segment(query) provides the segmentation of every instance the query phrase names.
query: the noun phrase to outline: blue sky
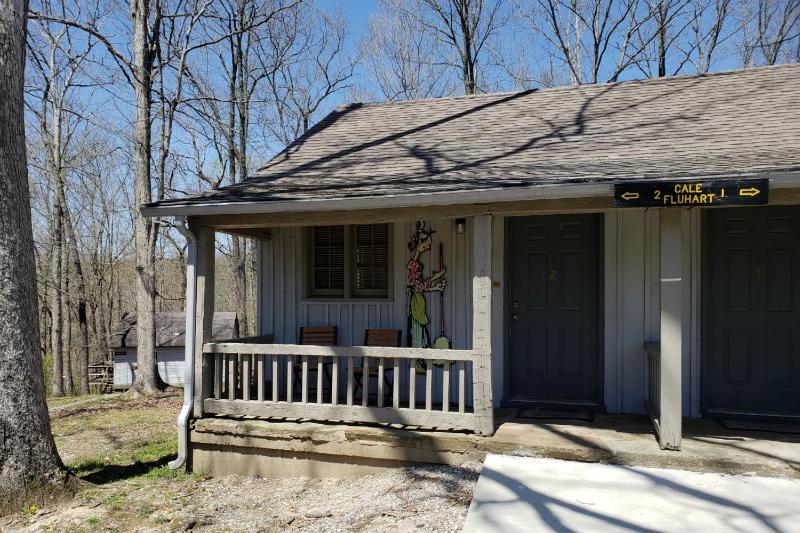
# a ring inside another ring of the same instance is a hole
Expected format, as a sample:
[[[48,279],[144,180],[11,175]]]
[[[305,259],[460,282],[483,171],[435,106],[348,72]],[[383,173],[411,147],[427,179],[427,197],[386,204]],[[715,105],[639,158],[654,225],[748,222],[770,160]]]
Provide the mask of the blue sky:
[[[338,3],[342,12],[347,19],[352,36],[357,40],[365,34],[369,15],[376,7],[376,0],[339,0]],[[336,5],[334,0],[327,0]]]

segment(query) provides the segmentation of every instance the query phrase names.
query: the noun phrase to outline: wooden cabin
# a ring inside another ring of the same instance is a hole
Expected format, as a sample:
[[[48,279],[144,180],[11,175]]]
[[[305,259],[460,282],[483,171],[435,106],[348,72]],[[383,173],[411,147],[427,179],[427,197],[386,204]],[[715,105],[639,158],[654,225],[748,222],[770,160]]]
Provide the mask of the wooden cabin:
[[[166,384],[176,387],[183,387],[184,383],[186,328],[186,314],[177,312],[160,312],[155,314],[155,322],[157,349],[157,364],[160,377]],[[122,316],[115,332],[111,339],[111,349],[113,364],[113,390],[127,390],[133,383],[137,365],[137,349],[138,343],[136,321],[136,313],[126,312]],[[212,327],[212,338],[216,340],[239,338],[239,326],[236,312],[215,312]]]
[[[724,73],[414,101],[340,106],[241,184],[141,207],[148,217],[177,217],[197,251],[187,284],[195,293],[194,389],[185,423],[188,461],[197,469],[274,475],[277,470],[319,472],[334,462],[451,461],[457,434],[493,435],[499,409],[549,408],[600,413],[649,413],[662,448],[680,449],[682,417],[797,419],[800,415],[800,63]],[[215,235],[221,232],[258,239],[258,334],[274,336],[274,343],[213,341]],[[405,450],[393,456],[368,438],[347,437],[369,426]],[[399,330],[400,346],[369,346],[365,341],[369,329]],[[302,327],[335,330],[325,343],[302,342]]]

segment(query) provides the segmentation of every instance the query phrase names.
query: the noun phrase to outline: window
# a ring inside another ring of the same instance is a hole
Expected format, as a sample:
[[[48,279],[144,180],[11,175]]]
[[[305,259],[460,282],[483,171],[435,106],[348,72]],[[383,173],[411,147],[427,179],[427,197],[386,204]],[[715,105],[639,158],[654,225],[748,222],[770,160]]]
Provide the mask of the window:
[[[312,263],[312,280],[313,294],[319,296],[343,296],[344,289],[345,249],[344,226],[323,226],[313,228]]]
[[[388,224],[341,226],[320,226],[309,229],[309,266],[308,270],[309,296],[315,297],[362,298],[389,298],[391,260],[390,253],[390,229]]]

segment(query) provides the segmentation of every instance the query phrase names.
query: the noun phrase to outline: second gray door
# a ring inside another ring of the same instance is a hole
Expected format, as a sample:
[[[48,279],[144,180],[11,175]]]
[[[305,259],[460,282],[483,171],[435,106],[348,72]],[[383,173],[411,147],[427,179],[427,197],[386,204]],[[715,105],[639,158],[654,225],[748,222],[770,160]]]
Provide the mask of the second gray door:
[[[800,207],[796,206],[754,207],[708,210],[704,217],[703,314],[702,332],[704,345],[702,356],[703,408],[708,415],[731,414],[800,416]]]
[[[522,217],[515,217],[511,221],[509,307],[509,399],[512,404],[529,402],[578,404],[594,407],[600,406],[600,288],[601,266],[599,257],[601,224],[599,214],[581,214]]]

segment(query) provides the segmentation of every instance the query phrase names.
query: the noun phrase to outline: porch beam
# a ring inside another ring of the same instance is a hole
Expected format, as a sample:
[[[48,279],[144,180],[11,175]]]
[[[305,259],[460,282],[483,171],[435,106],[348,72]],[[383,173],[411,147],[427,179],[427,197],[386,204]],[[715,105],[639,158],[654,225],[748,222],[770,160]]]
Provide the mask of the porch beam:
[[[212,331],[214,308],[215,237],[214,229],[204,226],[197,226],[193,224],[192,229],[195,235],[197,243],[196,292],[196,329],[194,350],[195,362],[195,386],[194,413],[195,417],[202,417],[204,413],[203,399],[213,396],[214,376],[211,370],[212,359],[203,357],[203,346],[212,340]]]
[[[593,212],[613,208],[613,197],[585,197],[460,204],[393,208],[296,212],[206,215],[191,217],[199,224],[216,228],[220,231],[233,233],[236,229],[344,224],[376,223],[476,216],[492,214],[514,215],[535,212],[542,214],[565,212]]]
[[[473,332],[472,336],[473,350],[477,356],[473,369],[473,403],[476,420],[476,432],[485,435],[491,435],[495,432],[494,421],[492,387],[491,346],[492,307],[491,301],[492,217],[488,214],[474,217],[473,260],[473,285],[472,289],[473,305]]]
[[[660,215],[660,300],[661,304],[660,317],[660,359],[659,444],[662,449],[679,450],[681,445],[682,427],[682,357],[683,335],[689,333],[683,329],[682,313],[684,288],[684,283],[688,282],[688,276],[683,271],[682,221],[683,209],[662,209]]]

